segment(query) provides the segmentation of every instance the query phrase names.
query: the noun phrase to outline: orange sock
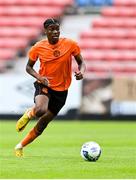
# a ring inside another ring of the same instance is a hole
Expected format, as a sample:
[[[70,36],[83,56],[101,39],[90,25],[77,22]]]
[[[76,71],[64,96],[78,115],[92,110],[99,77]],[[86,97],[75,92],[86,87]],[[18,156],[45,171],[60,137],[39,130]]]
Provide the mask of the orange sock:
[[[38,136],[34,128],[26,135],[26,136],[21,142],[21,144],[23,147],[30,143],[35,139],[38,137]]]

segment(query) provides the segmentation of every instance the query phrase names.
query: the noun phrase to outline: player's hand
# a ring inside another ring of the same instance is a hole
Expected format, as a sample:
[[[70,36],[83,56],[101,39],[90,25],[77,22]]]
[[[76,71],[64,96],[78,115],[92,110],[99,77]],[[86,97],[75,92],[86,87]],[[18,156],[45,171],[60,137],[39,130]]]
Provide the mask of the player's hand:
[[[80,71],[77,72],[76,71],[74,76],[76,77],[76,80],[80,80],[83,79],[83,73]]]
[[[50,85],[49,81],[47,77],[39,77],[38,80],[39,81],[44,85],[46,86],[50,86]]]

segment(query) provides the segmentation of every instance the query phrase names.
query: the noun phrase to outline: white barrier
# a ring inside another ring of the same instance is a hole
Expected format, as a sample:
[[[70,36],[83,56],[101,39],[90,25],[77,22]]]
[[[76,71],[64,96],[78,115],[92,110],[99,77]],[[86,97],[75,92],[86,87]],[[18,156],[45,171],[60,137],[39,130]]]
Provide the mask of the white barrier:
[[[33,103],[34,90],[33,83],[35,80],[27,75],[28,74],[21,75],[23,74],[3,74],[5,75],[0,75],[0,114],[22,114],[27,108],[32,106],[34,102]],[[73,77],[73,80],[71,86],[69,90],[67,101],[65,105],[61,111],[60,112],[62,115],[66,113],[69,109],[73,108],[77,108],[80,106],[81,88],[81,81],[76,81]]]

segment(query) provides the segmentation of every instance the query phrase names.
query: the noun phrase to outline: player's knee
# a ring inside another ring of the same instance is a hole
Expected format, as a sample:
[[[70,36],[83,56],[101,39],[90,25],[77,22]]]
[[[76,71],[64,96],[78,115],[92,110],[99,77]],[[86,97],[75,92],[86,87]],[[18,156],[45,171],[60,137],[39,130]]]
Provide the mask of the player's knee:
[[[36,107],[35,112],[36,117],[40,117],[46,113],[47,111],[48,110],[40,107]]]

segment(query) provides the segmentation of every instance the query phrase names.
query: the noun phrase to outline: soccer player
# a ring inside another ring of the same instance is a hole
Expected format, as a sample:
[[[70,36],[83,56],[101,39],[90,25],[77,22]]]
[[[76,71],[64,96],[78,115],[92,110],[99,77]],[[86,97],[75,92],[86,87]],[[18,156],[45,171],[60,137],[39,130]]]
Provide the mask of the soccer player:
[[[17,157],[23,156],[23,148],[34,140],[40,135],[41,135],[44,130],[47,126],[49,122],[53,120],[53,119],[58,113],[64,105],[67,97],[68,89],[70,85],[71,81],[72,67],[71,69],[72,61],[72,56],[74,56],[78,66],[78,70],[75,74],[76,80],[80,80],[84,78],[83,77],[86,67],[83,59],[80,53],[80,49],[76,42],[70,39],[66,38],[59,38],[60,34],[60,26],[59,22],[55,19],[47,19],[44,23],[44,28],[46,36],[47,34],[47,39],[44,39],[38,42],[30,49],[28,54],[29,58],[26,68],[27,73],[34,77],[36,80],[34,84],[35,88],[35,94],[34,96],[35,106],[27,110],[21,118],[17,121],[16,128],[18,132],[22,131],[30,120],[35,117],[38,118],[38,121],[34,128],[33,127],[26,136],[20,143],[16,145],[15,149],[15,153]],[[40,62],[40,68],[38,74],[34,68],[34,65],[38,59]]]

